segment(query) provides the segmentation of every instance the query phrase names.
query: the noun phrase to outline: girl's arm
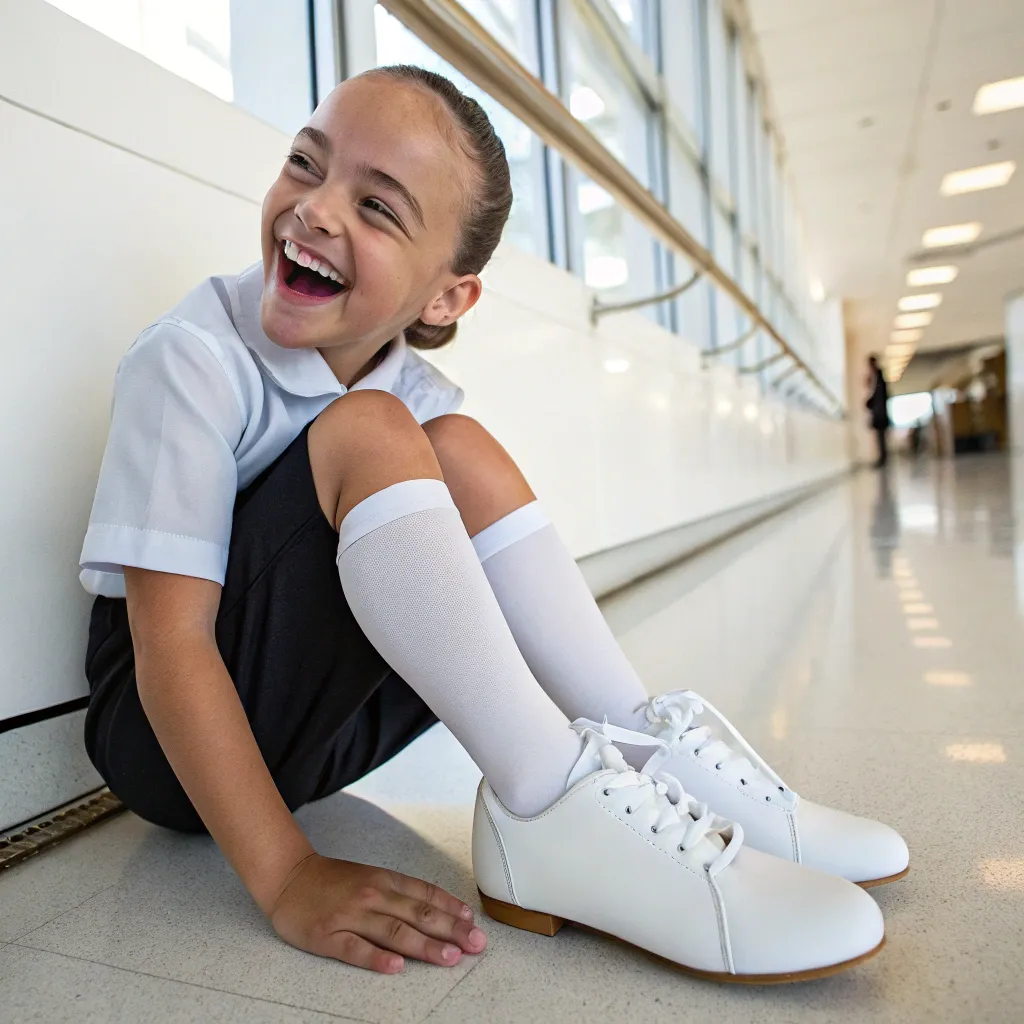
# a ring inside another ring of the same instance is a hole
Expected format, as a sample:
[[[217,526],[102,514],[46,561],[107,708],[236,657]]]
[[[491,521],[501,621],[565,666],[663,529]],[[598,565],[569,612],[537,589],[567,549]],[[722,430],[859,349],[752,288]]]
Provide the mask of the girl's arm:
[[[269,914],[289,875],[314,849],[298,827],[276,787],[262,757],[233,684],[216,644],[214,629],[222,588],[212,581],[125,566],[127,604],[135,654],[139,697],[159,743],[183,788],[211,834],[261,909]]]
[[[215,640],[215,623],[222,589],[218,584],[198,578],[125,567],[127,604],[135,654],[138,691],[143,708],[168,761],[203,822],[255,900],[282,937],[299,948],[386,973],[402,970],[402,954],[448,967],[458,962],[463,952],[481,952],[487,940],[473,924],[470,908],[440,888],[392,871],[319,856],[292,817],[267,768]]]

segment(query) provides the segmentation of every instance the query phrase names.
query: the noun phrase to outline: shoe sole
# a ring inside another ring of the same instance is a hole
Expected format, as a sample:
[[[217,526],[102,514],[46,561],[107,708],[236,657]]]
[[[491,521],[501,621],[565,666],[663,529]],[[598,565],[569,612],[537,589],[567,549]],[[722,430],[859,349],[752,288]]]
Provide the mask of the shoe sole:
[[[796,972],[769,974],[740,974],[706,971],[681,964],[632,944],[611,934],[555,916],[515,906],[485,895],[478,889],[483,909],[492,919],[509,926],[550,937],[554,936],[564,925],[570,924],[637,949],[679,971],[701,979],[732,984],[759,985],[784,984],[824,978],[854,967],[874,957],[885,945],[885,938],[873,949],[852,959],[818,968]]]
[[[863,881],[856,883],[862,888],[867,889],[886,884],[902,879],[908,875],[910,868],[909,863],[908,866],[900,872],[892,875],[876,879]]]

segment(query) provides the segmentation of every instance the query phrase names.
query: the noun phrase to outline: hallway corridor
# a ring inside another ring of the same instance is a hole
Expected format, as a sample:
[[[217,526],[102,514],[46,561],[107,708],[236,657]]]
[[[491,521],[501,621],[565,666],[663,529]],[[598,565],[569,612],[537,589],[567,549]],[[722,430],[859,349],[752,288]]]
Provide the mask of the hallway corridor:
[[[1024,927],[1024,460],[979,456],[893,468],[890,476],[862,473],[704,554],[603,602],[604,611],[651,692],[690,687],[711,699],[796,791],[899,828],[911,849],[911,874],[901,882],[871,890],[886,914],[888,944],[876,960],[823,981],[767,989],[698,982],[619,944],[569,928],[550,940],[480,919],[491,940],[487,954],[447,971],[410,962],[403,976],[386,979],[294,951],[275,938],[211,843],[160,832],[127,814],[0,876],[0,1021],[235,1021],[509,1022],[852,1021],[1006,1022],[1024,1020],[1024,985],[1019,964]],[[468,847],[477,770],[440,727],[362,783],[298,814],[321,853],[379,862],[435,881],[476,904]]]

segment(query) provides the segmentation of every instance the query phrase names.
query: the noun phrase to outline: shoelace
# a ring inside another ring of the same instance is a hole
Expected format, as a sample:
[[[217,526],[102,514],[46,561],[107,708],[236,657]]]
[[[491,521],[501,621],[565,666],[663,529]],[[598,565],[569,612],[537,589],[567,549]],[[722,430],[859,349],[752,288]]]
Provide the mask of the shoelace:
[[[727,778],[744,786],[752,784],[768,787],[775,792],[769,797],[784,803],[787,807],[795,808],[799,798],[752,748],[724,715],[708,701],[693,691],[685,690],[664,694],[637,708],[643,708],[649,723],[667,725],[671,731],[670,747],[688,749],[695,755],[713,758],[717,769],[724,772]],[[712,728],[706,725],[696,726],[692,724],[695,716],[709,712],[727,732],[739,751],[726,741],[715,736]]]
[[[676,777],[659,769],[650,774],[636,771],[629,766],[613,741],[617,739],[635,745],[653,746],[659,748],[646,767],[651,768],[671,757],[671,750],[664,740],[611,726],[606,720],[600,724],[581,719],[572,726],[585,741],[598,743],[597,753],[604,768],[617,773],[603,780],[604,792],[627,788],[636,792],[629,798],[628,813],[635,813],[650,804],[657,817],[652,830],[662,836],[682,829],[683,834],[676,847],[682,852],[690,851],[705,838],[718,840],[712,844],[720,851],[706,869],[713,876],[730,864],[735,857],[743,841],[742,827],[715,814],[703,803],[690,796]]]

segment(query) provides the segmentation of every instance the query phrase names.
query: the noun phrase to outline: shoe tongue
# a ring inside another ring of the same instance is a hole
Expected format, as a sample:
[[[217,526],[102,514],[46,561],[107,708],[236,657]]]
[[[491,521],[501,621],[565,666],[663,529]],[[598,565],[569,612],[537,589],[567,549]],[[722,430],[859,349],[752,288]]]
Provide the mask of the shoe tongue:
[[[583,749],[579,758],[568,776],[566,790],[570,789],[578,782],[590,774],[610,768],[618,770],[626,770],[628,766],[623,758],[607,738],[587,728],[583,733]]]

